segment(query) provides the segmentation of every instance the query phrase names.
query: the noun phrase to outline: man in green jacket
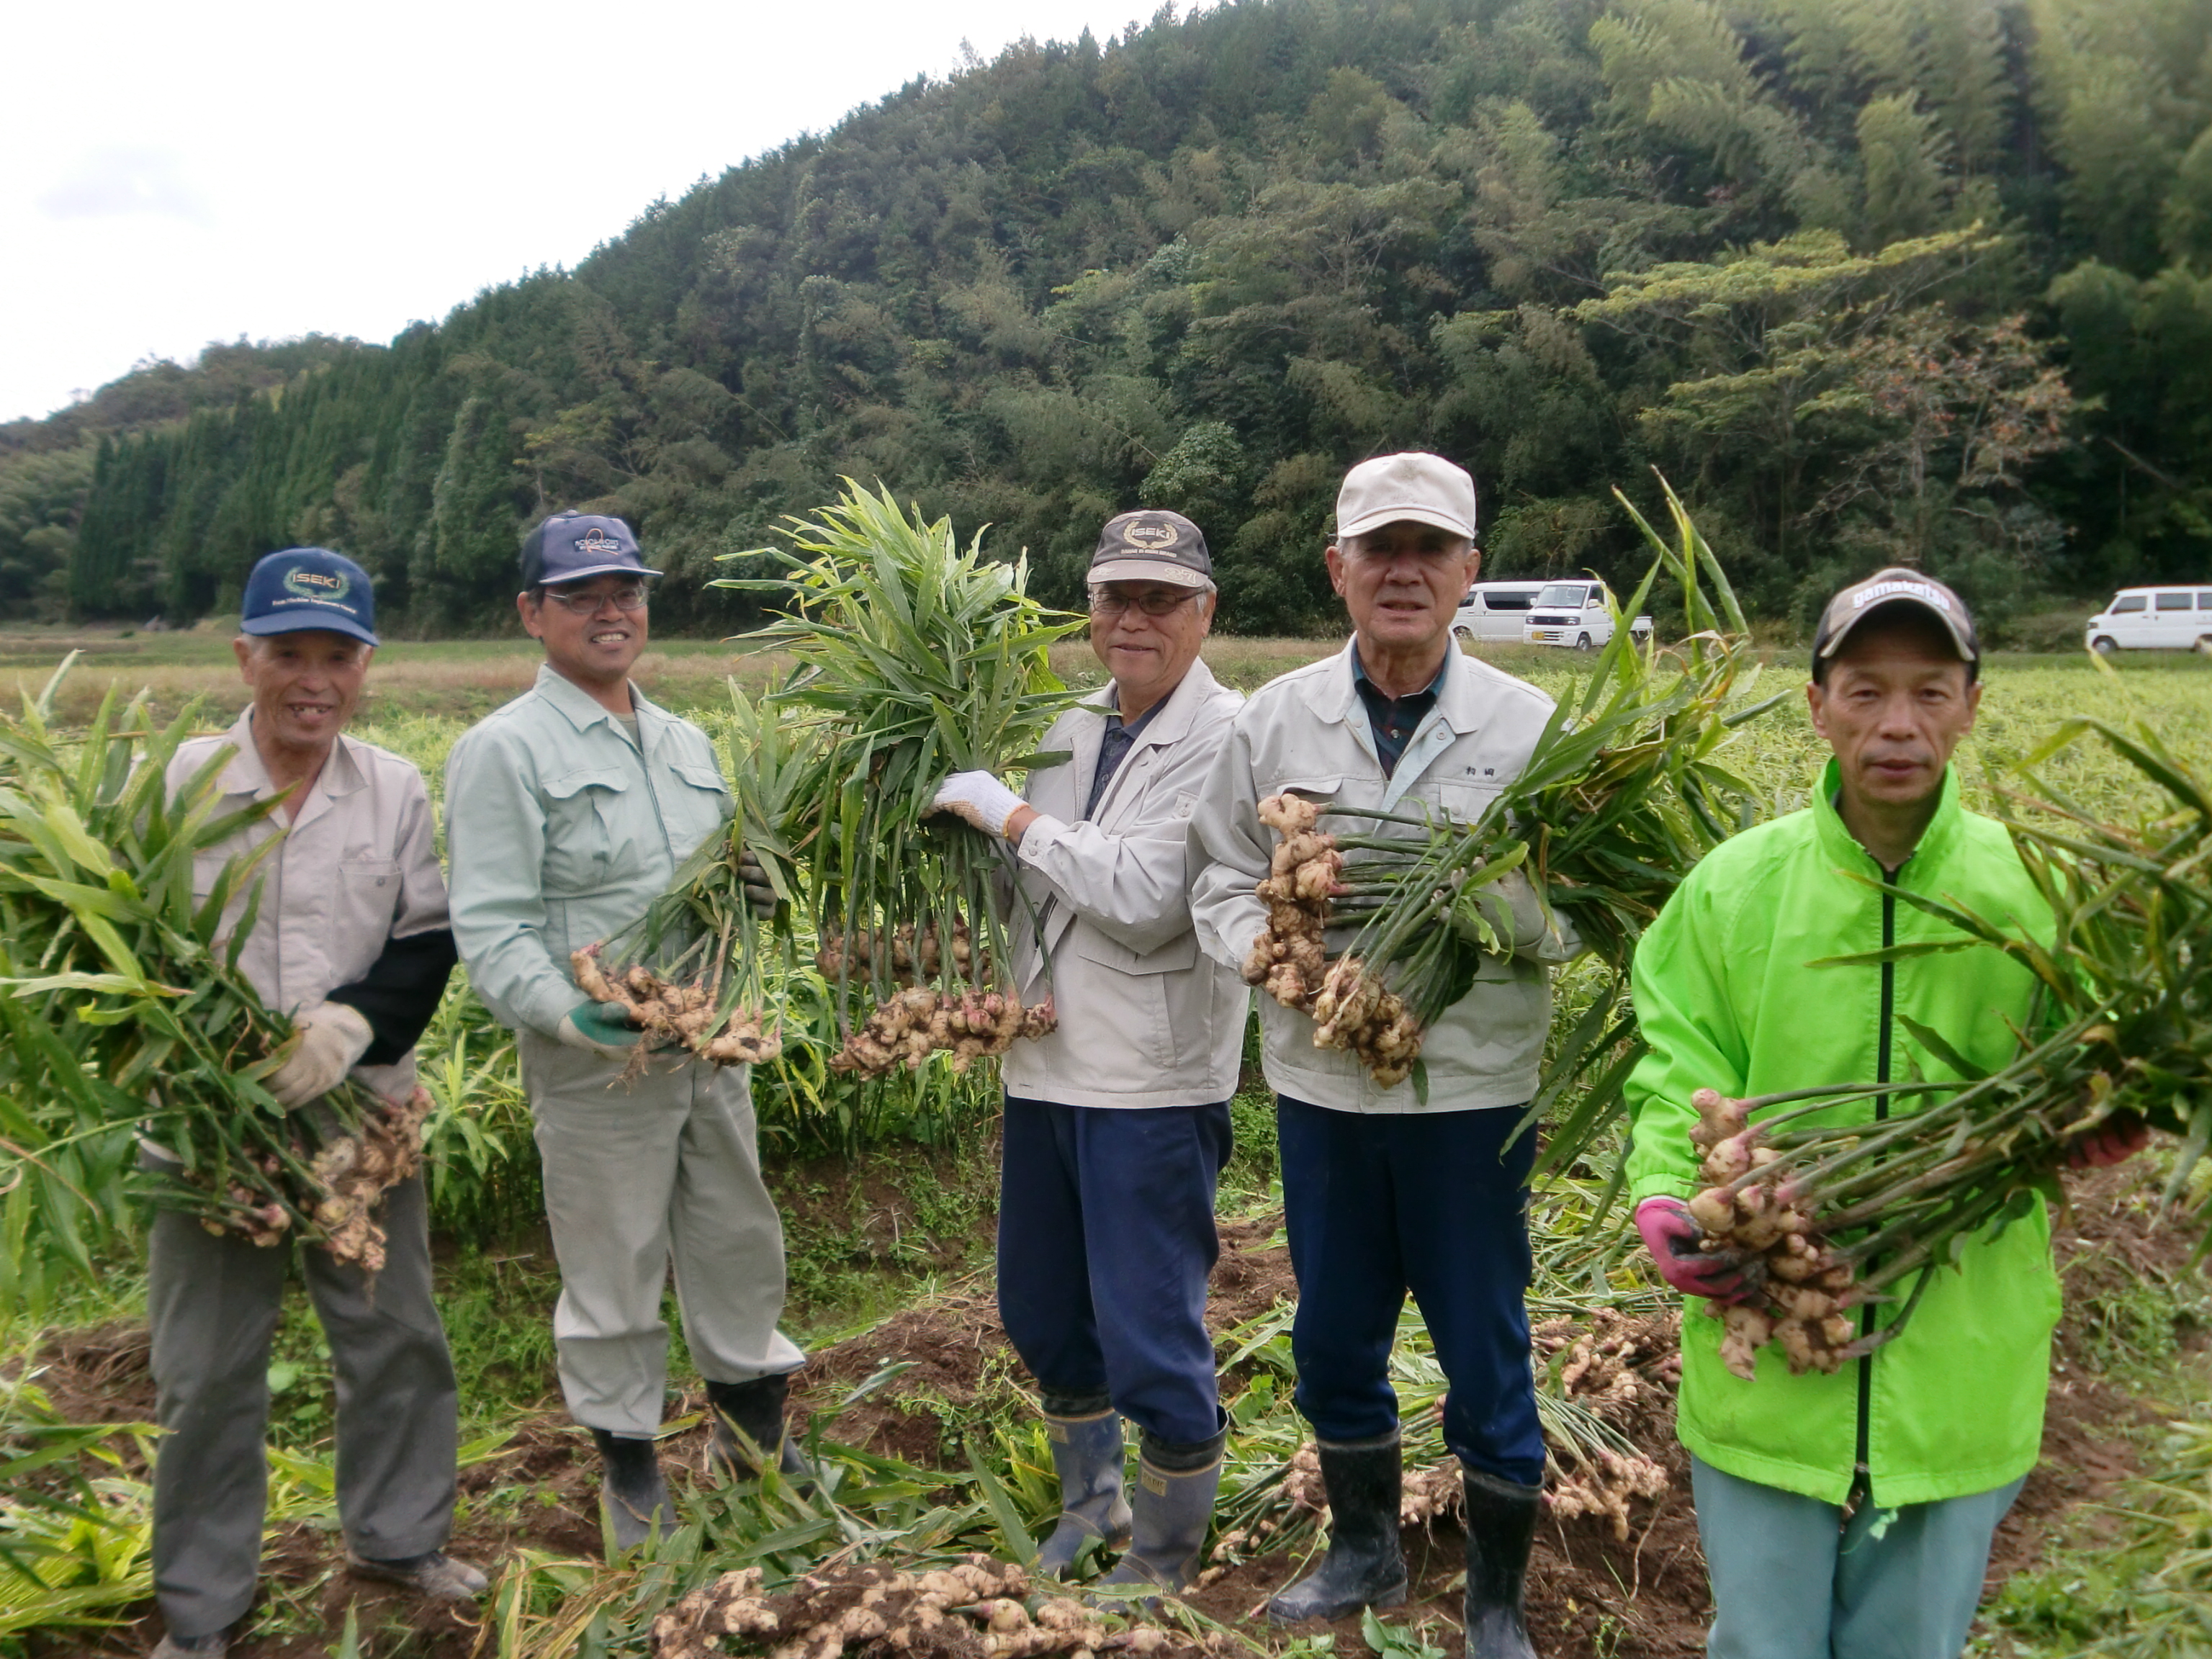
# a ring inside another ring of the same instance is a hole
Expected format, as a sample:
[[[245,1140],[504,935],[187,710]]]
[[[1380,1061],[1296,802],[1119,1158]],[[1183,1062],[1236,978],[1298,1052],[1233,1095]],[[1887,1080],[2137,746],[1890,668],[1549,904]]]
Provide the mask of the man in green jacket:
[[[787,1287],[780,1218],[761,1176],[747,1068],[716,1066],[676,1050],[636,1055],[641,1036],[620,1004],[594,1002],[574,981],[570,953],[632,927],[696,847],[723,831],[730,796],[707,736],[644,698],[628,677],[647,638],[647,570],[629,526],[618,519],[562,512],[536,526],[523,547],[520,618],[547,654],[532,690],[492,714],[458,740],[447,767],[453,932],[477,993],[515,1038],[535,1123],[550,1230],[563,1284],[553,1322],[560,1377],[568,1409],[593,1435],[604,1464],[603,1504],[617,1547],[632,1547],[673,1517],[654,1448],[661,1423],[668,1341],[660,1307],[672,1267],[688,1346],[715,1415],[709,1464],[741,1475],[754,1472],[733,1426],[791,1475],[804,1470],[783,1425],[788,1377],[805,1356],[777,1327]],[[757,908],[774,894],[748,888]]]
[[[1634,1000],[1650,1050],[1628,1086],[1636,1123],[1629,1170],[1638,1229],[1670,1285],[1717,1305],[1743,1291],[1734,1262],[1705,1253],[1682,1201],[1699,1188],[1690,1097],[1701,1086],[1737,1097],[1831,1084],[1958,1075],[1913,1039],[1908,1020],[1937,1032],[1972,1064],[1995,1069],[2010,1058],[2033,999],[2029,973],[1993,947],[1847,967],[1819,961],[1956,933],[1899,896],[1937,896],[2045,938],[2051,918],[2001,824],[1961,808],[1949,757],[1972,728],[1981,691],[1975,628],[1955,593],[1915,572],[1892,568],[1837,594],[1817,629],[1809,698],[1814,726],[1834,750],[1812,805],[1735,837],[1703,860],[1643,939],[1633,968]],[[1679,1416],[1717,1607],[1707,1653],[1729,1659],[1957,1659],[1977,1606],[1992,1534],[2039,1455],[2051,1335],[2060,1310],[2046,1212],[2039,1203],[2027,1218],[1968,1245],[1954,1270],[1936,1270],[1912,1322],[1895,1340],[1833,1374],[1791,1375],[1778,1347],[1760,1350],[1754,1382],[1741,1381],[1721,1364],[1719,1319],[1686,1316]],[[1835,1107],[1825,1121],[1863,1121],[1914,1109],[1911,1097],[1877,1097]],[[1861,1315],[1872,1330],[1886,1310],[1870,1306]]]

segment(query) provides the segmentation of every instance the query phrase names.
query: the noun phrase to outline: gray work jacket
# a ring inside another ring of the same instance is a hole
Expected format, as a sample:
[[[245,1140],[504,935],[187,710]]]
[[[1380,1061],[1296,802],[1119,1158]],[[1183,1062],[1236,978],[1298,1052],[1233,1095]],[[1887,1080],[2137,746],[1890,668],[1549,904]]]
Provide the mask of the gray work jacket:
[[[1019,903],[1013,921],[1016,976],[1025,1003],[1044,995],[1048,957],[1059,1027],[1042,1039],[1017,1041],[1002,1060],[1005,1085],[1012,1096],[1084,1107],[1186,1107],[1226,1100],[1236,1090],[1249,994],[1238,975],[1200,952],[1188,909],[1188,822],[1243,699],[1198,662],[1138,732],[1089,821],[1082,820],[1112,702],[1110,685],[1060,718],[1041,747],[1073,751],[1069,763],[1031,774],[1024,793],[1039,814],[1018,844],[1021,889],[1043,923],[1042,953]]]
[[[1418,834],[1412,829],[1325,815],[1329,801],[1474,821],[1522,768],[1551,715],[1553,701],[1537,689],[1452,647],[1436,703],[1413,734],[1393,774],[1386,777],[1353,679],[1350,644],[1334,656],[1279,677],[1254,693],[1237,718],[1192,817],[1192,912],[1198,943],[1217,962],[1240,969],[1267,915],[1254,888],[1267,875],[1276,836],[1256,817],[1259,799],[1287,790],[1325,804],[1322,830],[1368,836]],[[1427,1032],[1422,1051],[1430,1087],[1424,1107],[1410,1080],[1381,1089],[1352,1054],[1315,1047],[1315,1021],[1261,995],[1264,1071],[1275,1091],[1324,1108],[1372,1113],[1432,1112],[1517,1106],[1534,1095],[1551,1009],[1549,968],[1531,957],[1485,955],[1475,983]],[[1355,929],[1331,928],[1327,943],[1332,957],[1350,945]]]
[[[331,991],[362,980],[392,940],[447,927],[448,896],[439,871],[432,811],[419,769],[400,756],[342,734],[288,828],[281,814],[269,816],[194,858],[194,897],[205,899],[228,860],[280,835],[283,838],[226,907],[221,927],[226,939],[240,920],[255,879],[262,892],[255,925],[241,945],[239,968],[267,1006],[286,1015],[324,1001]],[[206,810],[218,817],[270,798],[275,789],[252,739],[251,707],[223,736],[191,738],[180,744],[164,772],[172,795],[222,747],[233,749]],[[392,1065],[356,1066],[355,1079],[388,1098],[404,1098],[416,1080],[413,1054]]]
[[[669,884],[678,865],[726,820],[732,800],[709,739],[695,726],[659,708],[631,688],[641,740],[635,744],[617,717],[549,666],[541,666],[533,690],[490,714],[456,742],[447,763],[446,805],[454,939],[477,993],[502,1023],[554,1036],[563,1016],[586,1000],[569,972],[570,953],[631,927]]]

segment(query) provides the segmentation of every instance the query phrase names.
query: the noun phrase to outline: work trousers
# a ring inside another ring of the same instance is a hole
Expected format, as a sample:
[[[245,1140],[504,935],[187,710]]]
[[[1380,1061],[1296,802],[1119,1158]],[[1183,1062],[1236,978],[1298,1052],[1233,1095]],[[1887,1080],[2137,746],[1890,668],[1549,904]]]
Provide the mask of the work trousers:
[[[1447,1445],[1468,1468],[1528,1486],[1541,1483],[1545,1450],[1535,1406],[1525,1297],[1533,1268],[1525,1208],[1534,1138],[1525,1133],[1507,1149],[1519,1108],[1372,1115],[1327,1109],[1279,1096],[1277,1120],[1290,1254],[1300,1297],[1291,1334],[1298,1408],[1323,1442],[1376,1442],[1396,1431],[1399,1413],[1388,1369],[1400,1311],[1409,1290],[1425,1321],[1449,1389],[1443,1420]]]
[[[998,1244],[999,1304],[1008,1337],[1048,1401],[1066,1410],[1103,1398],[1157,1441],[1181,1448],[1211,1439],[1222,1426],[1213,1349],[1204,1321],[1208,1276],[1219,1251],[1212,1211],[1218,1176],[1233,1141],[1227,1103],[1187,1108],[1085,1108],[1011,1097],[1006,1101]]]
[[[685,1338],[702,1376],[714,1382],[744,1382],[797,1369],[805,1356],[777,1328],[786,1291],[781,1218],[761,1177],[748,1067],[720,1067],[683,1055],[656,1055],[642,1075],[621,1082],[623,1066],[524,1030],[518,1038],[523,1077],[533,1112],[549,1224],[562,1285],[553,1320],[558,1369],[567,1407],[578,1423],[626,1437],[651,1438],[662,1422],[669,1334],[659,1313],[672,1261]]]
[[[1862,1504],[1845,1523],[1841,1507],[1722,1472],[1692,1457],[1692,1482],[1698,1529],[1713,1588],[1717,1615],[1706,1644],[1709,1659],[1960,1659],[1978,1603],[1995,1529],[2012,1505],[2025,1480],[1993,1491],[1884,1512],[1873,1502]]]
[[[258,1578],[266,1498],[267,1368],[293,1248],[258,1246],[235,1234],[212,1235],[187,1214],[158,1211],[151,1229],[148,1296],[157,1420],[166,1432],[155,1449],[153,1559],[155,1595],[171,1634],[188,1638],[221,1632],[247,1612]],[[455,1491],[458,1395],[450,1354],[434,1300],[422,1180],[418,1175],[391,1188],[382,1205],[387,1260],[374,1278],[313,1246],[298,1250],[305,1284],[330,1346],[336,1387],[336,1485],[339,1517],[351,1548],[369,1559],[402,1559],[441,1547],[449,1534]]]

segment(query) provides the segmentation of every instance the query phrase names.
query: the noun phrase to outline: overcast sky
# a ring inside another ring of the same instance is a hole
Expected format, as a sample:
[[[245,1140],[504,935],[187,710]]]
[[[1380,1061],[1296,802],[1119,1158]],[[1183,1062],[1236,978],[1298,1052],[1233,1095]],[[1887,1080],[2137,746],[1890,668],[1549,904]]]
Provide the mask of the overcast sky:
[[[495,6],[481,0],[391,0],[364,5],[27,2],[9,13],[11,137],[0,176],[0,219],[29,231],[0,267],[0,419],[47,413],[153,356],[187,359],[211,339],[277,338],[316,331],[379,341],[541,264],[572,265],[650,204],[878,98],[921,71],[942,77],[957,67],[963,39],[987,59],[1020,35],[1072,40],[1086,25],[1103,38],[1154,9],[1149,0],[629,0]]]

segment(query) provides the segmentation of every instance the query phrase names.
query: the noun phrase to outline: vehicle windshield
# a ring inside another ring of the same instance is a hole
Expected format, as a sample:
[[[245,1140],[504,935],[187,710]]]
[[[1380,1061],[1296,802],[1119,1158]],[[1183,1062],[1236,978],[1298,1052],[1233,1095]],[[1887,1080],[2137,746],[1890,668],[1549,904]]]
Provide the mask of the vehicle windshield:
[[[1583,583],[1555,583],[1544,587],[1534,603],[1539,607],[1562,607],[1579,609],[1583,604],[1588,587]]]

